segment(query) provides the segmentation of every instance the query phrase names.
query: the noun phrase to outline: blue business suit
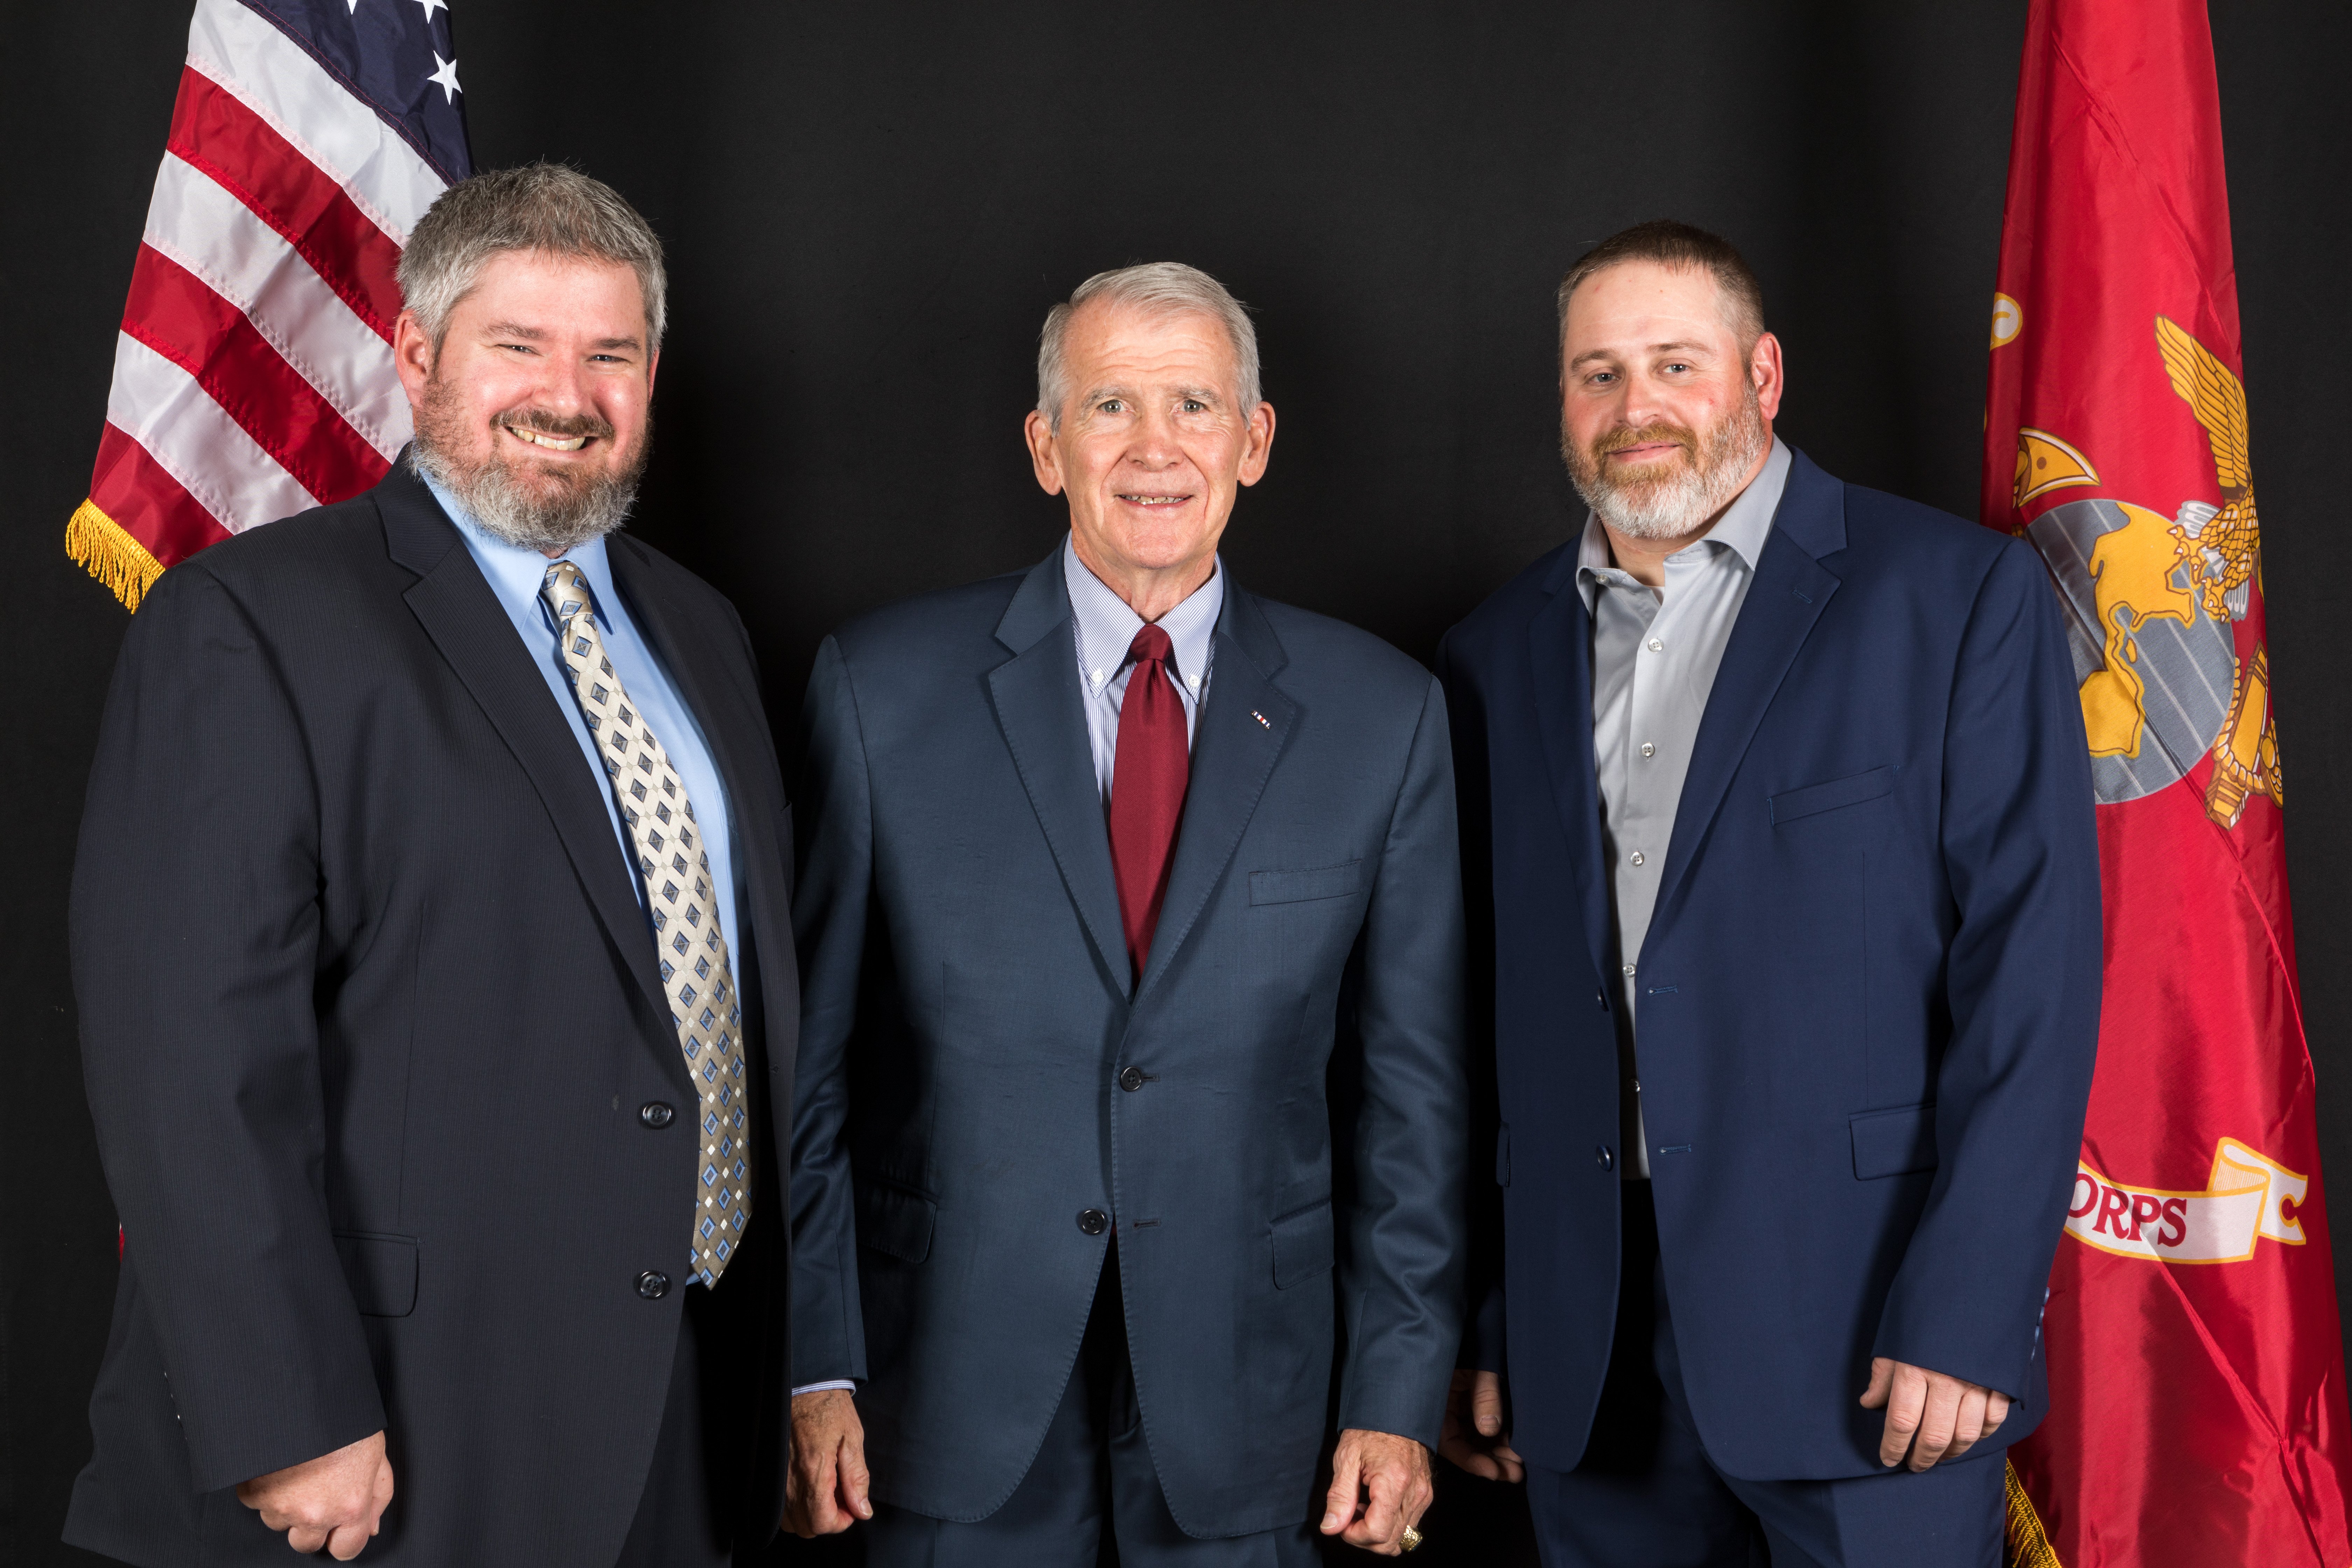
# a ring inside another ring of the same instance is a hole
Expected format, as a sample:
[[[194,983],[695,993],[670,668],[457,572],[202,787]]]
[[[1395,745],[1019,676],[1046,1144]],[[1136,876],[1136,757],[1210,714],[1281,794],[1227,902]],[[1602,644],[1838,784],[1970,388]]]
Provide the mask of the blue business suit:
[[[1474,1011],[1491,1008],[1501,1221],[1473,1267],[1476,1321],[1465,1360],[1507,1370],[1517,1448],[1534,1465],[1567,1472],[1584,1456],[1609,1363],[1620,1286],[1619,1075],[1607,976],[1637,961],[1640,1066],[1662,1270],[1691,1415],[1712,1464],[1730,1477],[1822,1479],[1875,1473],[1883,1415],[1856,1405],[1873,1355],[1885,1355],[2003,1390],[2021,1403],[1981,1453],[2030,1432],[2046,1405],[2038,1319],[2077,1151],[2095,1051],[2101,952],[2099,889],[2088,766],[2073,671],[2053,594],[2033,552],[2017,542],[1831,478],[1800,453],[1706,709],[1643,951],[1615,953],[1592,745],[1591,637],[1570,544],[1540,559],[1447,635],[1440,658],[1455,731],[1471,909]]]
[[[803,875],[794,918],[808,967],[794,1142],[794,1384],[856,1376],[877,1499],[938,1520],[981,1521],[1001,1507],[1024,1477],[1062,1398],[1108,1258],[1116,1258],[1142,1428],[1170,1511],[1188,1536],[1237,1536],[1320,1518],[1318,1460],[1329,1420],[1434,1441],[1461,1327],[1465,1124],[1458,847],[1444,696],[1423,668],[1365,633],[1226,587],[1171,878],[1144,975],[1132,981],[1078,685],[1070,608],[1059,551],[1034,570],[893,605],[846,626],[821,648],[807,700]],[[1110,1217],[1111,1234],[1088,1234],[1087,1211]]]

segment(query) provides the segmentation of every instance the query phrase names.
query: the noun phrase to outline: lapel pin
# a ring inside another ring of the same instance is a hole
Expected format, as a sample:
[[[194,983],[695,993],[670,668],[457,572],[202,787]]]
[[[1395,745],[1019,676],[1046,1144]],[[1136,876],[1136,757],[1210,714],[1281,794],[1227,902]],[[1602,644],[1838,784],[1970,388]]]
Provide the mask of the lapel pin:
[[[1270,721],[1262,713],[1255,710],[1251,710],[1251,715],[1263,728],[1271,729]]]

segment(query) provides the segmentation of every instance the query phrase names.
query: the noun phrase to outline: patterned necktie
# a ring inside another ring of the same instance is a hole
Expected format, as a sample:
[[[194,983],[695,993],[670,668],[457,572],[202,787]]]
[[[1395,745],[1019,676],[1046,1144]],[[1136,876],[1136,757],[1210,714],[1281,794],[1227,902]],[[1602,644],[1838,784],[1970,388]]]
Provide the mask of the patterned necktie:
[[[741,1241],[751,1205],[740,1007],[695,809],[666,753],[621,685],[594,622],[592,592],[578,567],[561,560],[543,577],[542,596],[559,626],[559,650],[587,727],[596,742],[641,877],[679,1046],[699,1097],[700,1162],[692,1226],[692,1277],[713,1287]]]
[[[1108,813],[1110,846],[1126,941],[1136,979],[1141,978],[1165,893],[1189,780],[1189,747],[1182,702],[1171,684],[1172,641],[1160,626],[1146,624],[1137,634],[1129,648],[1133,666],[1122,699],[1115,745],[1112,793]]]

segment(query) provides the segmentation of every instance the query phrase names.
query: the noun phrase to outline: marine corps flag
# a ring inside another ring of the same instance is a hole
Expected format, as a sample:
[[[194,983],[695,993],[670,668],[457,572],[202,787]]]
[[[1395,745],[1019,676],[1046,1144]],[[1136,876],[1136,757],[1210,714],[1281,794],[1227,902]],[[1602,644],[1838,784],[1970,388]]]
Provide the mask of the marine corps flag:
[[[2038,547],[2068,617],[2097,799],[2106,929],[2101,1048],[2069,1218],[2053,1273],[2044,1324],[2053,1407],[2041,1429],[2011,1450],[2011,1556],[2030,1568],[2193,1568],[2352,1564],[2347,1531],[2344,1364],[2317,1162],[2311,1067],[2301,1024],[2279,816],[2285,793],[2269,700],[2263,595],[2213,56],[2203,0],[2034,0],[2027,25],[1991,339],[1982,517]]]

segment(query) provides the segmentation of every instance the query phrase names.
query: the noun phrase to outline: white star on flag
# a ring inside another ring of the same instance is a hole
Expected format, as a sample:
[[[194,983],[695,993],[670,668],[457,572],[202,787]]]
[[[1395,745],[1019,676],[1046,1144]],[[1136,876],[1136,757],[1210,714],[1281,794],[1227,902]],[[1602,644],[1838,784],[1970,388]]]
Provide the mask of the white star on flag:
[[[445,102],[454,102],[454,98],[462,90],[457,78],[457,62],[454,58],[445,59],[436,51],[432,51],[438,68],[428,78],[430,83],[442,86],[445,91]]]
[[[417,0],[424,11],[424,20],[429,26],[435,9],[447,9],[446,0]],[[352,0],[355,7],[357,0]]]

